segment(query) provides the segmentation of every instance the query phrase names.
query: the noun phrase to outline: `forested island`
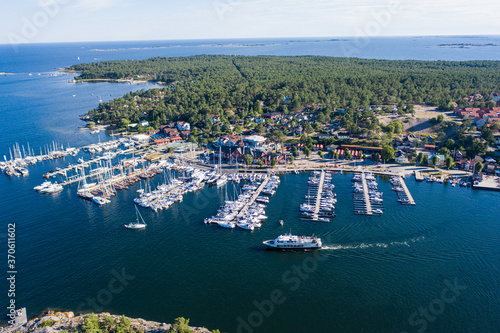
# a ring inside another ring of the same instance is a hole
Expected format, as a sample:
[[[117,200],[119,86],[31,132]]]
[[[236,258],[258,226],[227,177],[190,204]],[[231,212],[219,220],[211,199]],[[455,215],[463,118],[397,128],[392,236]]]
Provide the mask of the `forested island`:
[[[234,112],[229,118],[241,119],[249,115],[257,116],[263,113],[278,111],[286,114],[300,109],[308,105],[321,104],[320,112],[337,109],[367,109],[368,105],[395,105],[422,104],[435,105],[447,110],[453,109],[452,101],[463,102],[462,97],[477,93],[487,96],[490,92],[500,90],[500,62],[492,61],[453,62],[445,61],[397,61],[311,56],[288,57],[284,56],[249,56],[201,55],[197,56],[125,61],[111,61],[74,65],[69,70],[81,73],[76,80],[108,80],[127,79],[163,82],[167,87],[163,89],[155,89],[128,94],[123,97],[100,105],[89,113],[92,119],[107,123],[118,123],[122,118],[135,122],[145,118],[155,127],[170,120],[184,120],[196,124],[211,114],[217,114],[225,118],[225,111],[230,110]],[[149,103],[138,105],[137,97],[151,99]]]
[[[221,134],[249,132],[266,134],[271,141],[296,140],[312,145],[311,135],[329,135],[338,130],[347,130],[368,145],[386,145],[392,141],[394,134],[402,134],[412,123],[426,121],[415,117],[415,109],[423,105],[434,106],[443,112],[460,108],[493,108],[498,104],[494,99],[500,89],[500,61],[473,61],[461,62],[439,61],[398,61],[312,56],[246,56],[200,55],[187,57],[159,58],[128,61],[108,61],[70,66],[67,70],[80,73],[75,80],[135,80],[159,82],[165,87],[131,92],[122,97],[100,104],[83,118],[91,123],[111,125],[115,130],[129,131],[131,123],[139,123],[135,130],[141,132],[152,131],[169,122],[184,121],[191,125],[190,140],[202,144],[215,141]],[[471,156],[485,152],[489,144],[493,144],[493,133],[498,130],[500,121],[484,127],[480,139],[474,122],[469,119],[462,124],[439,115],[426,122],[433,128],[433,136],[438,144],[445,145],[449,149],[465,149]],[[328,144],[333,140],[321,139],[319,143]]]

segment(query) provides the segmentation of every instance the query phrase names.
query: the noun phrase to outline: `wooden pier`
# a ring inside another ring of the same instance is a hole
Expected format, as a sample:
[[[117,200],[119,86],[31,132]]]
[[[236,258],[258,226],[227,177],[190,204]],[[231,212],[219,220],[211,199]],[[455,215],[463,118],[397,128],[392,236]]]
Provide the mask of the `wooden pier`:
[[[414,171],[416,181],[422,182],[424,179],[424,178],[423,174],[419,171]]]
[[[320,179],[316,196],[316,199],[314,213],[311,219],[310,220],[315,222],[319,221],[319,215],[320,207],[322,196],[325,174],[324,170],[321,171]]]
[[[373,215],[372,211],[372,207],[369,196],[369,190],[366,182],[365,173],[361,172],[362,195],[363,199],[362,201],[363,203],[363,207],[356,207],[356,201],[353,202],[355,209],[354,213],[358,215]],[[355,196],[360,193],[354,193],[354,197]]]
[[[239,218],[243,217],[243,216],[251,205],[253,204],[262,191],[270,181],[270,177],[266,177],[256,191],[252,196],[250,199],[240,211],[237,215],[236,217]]]
[[[163,199],[171,194],[175,191],[182,187],[182,186],[186,184],[183,184],[183,183],[176,186],[167,192],[166,192],[160,197],[155,198],[150,204],[148,208],[152,208],[150,207],[152,206],[162,199]]]
[[[71,171],[75,169],[87,168],[91,166],[91,164],[96,163],[96,164],[104,160],[108,160],[116,157],[120,154],[116,154],[116,155],[110,158],[109,156],[100,156],[82,163],[75,164],[62,169],[47,173],[42,176],[48,178],[53,178],[58,175],[65,176],[67,172]],[[145,152],[143,151],[138,151],[134,148],[130,148],[119,153],[127,156],[128,155],[133,153],[136,154],[140,154]]]
[[[362,182],[363,192],[364,201],[366,210],[364,214],[368,215],[372,215],[372,208],[368,192],[368,186],[367,186],[365,173],[363,172],[361,175]]]
[[[399,182],[401,186],[404,190],[404,195],[408,201],[408,203],[406,204],[414,205],[416,204],[412,196],[405,183],[403,178],[400,175],[399,177]],[[400,197],[400,200],[402,195],[400,193],[402,192],[398,192],[398,197]]]

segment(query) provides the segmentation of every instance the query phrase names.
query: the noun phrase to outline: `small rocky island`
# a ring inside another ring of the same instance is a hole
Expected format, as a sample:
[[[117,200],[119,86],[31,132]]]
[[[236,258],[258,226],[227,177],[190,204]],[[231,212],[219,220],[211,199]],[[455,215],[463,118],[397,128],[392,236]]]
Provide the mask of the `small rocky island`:
[[[150,321],[142,319],[134,319],[123,316],[112,315],[108,313],[90,314],[75,316],[73,312],[57,312],[49,311],[41,317],[33,319],[14,331],[26,333],[45,333],[88,332],[97,333],[102,332],[113,333],[131,333],[136,332],[140,333],[153,332],[171,332],[188,333],[192,332],[201,333],[220,333],[219,330],[210,331],[206,328],[194,327],[189,327],[189,319],[177,318],[173,324],[169,324]]]

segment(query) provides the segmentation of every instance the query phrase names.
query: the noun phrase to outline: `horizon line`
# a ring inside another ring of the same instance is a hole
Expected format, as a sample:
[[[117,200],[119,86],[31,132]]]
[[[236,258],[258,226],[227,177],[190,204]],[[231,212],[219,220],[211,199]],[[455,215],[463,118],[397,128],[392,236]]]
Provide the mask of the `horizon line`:
[[[360,38],[360,36],[317,36],[297,37],[289,36],[287,37],[242,37],[200,38],[184,38],[162,39],[129,39],[108,40],[102,41],[96,40],[74,41],[52,41],[38,42],[16,43],[0,43],[0,46],[9,45],[7,46],[15,45],[19,46],[24,45],[51,44],[60,44],[83,43],[105,43],[128,42],[159,42],[182,41],[203,41],[226,40],[266,40],[289,39],[315,39],[313,38],[322,39],[341,39],[339,38],[353,39]],[[500,33],[496,34],[455,34],[457,35],[451,34],[447,35],[443,34],[429,35],[396,35],[374,36],[367,37],[371,39],[388,38],[421,38],[444,37],[496,37],[500,36]]]

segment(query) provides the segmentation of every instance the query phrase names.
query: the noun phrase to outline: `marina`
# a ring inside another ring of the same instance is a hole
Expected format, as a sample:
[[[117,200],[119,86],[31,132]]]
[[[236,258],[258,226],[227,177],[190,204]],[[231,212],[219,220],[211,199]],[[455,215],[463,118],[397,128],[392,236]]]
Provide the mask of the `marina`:
[[[374,175],[370,172],[353,174],[352,183],[353,181],[353,196],[354,214],[359,215],[382,215],[384,212],[384,206],[382,197],[383,193],[378,191],[378,184]]]
[[[390,182],[393,186],[392,190],[396,192],[398,197],[398,201],[400,204],[407,205],[414,205],[416,204],[402,176],[392,176],[390,180]]]
[[[305,195],[306,202],[300,205],[300,210],[301,212],[300,219],[315,222],[331,222],[330,219],[336,216],[334,209],[337,202],[336,195],[332,190],[336,187],[331,183],[332,179],[332,174],[328,171],[323,170],[319,171],[313,171],[308,181],[308,191],[306,197]],[[315,204],[310,204],[312,199]]]
[[[17,142],[12,148],[9,148],[9,152],[10,160],[4,154],[4,161],[0,162],[0,170],[9,176],[27,176],[29,173],[27,167],[43,161],[45,161],[63,158],[67,156],[76,156],[80,150],[78,149],[69,147],[65,149],[53,140],[52,144],[39,149],[40,153],[36,156],[34,149],[30,147],[29,142],[27,145],[27,149],[25,149],[24,145],[20,146]]]
[[[352,182],[354,182],[353,199],[354,213],[358,215],[372,215],[372,209],[370,199],[368,193],[368,188],[367,186],[364,172],[362,173],[356,173],[353,175]]]
[[[165,174],[165,169],[171,169],[175,166],[171,164],[164,166],[164,183],[160,184],[155,190],[149,190],[139,189],[140,196],[134,199],[135,203],[143,207],[150,208],[155,212],[163,209],[167,209],[176,202],[181,202],[184,194],[195,191],[200,190],[204,185],[203,181],[206,177],[205,172],[194,168],[189,168],[187,172],[189,176],[180,177],[175,179]]]
[[[269,200],[269,196],[262,196],[262,192],[266,189],[270,192],[275,190],[278,186],[280,182],[279,177],[266,175],[257,181],[253,180],[250,184],[246,184],[241,188],[242,192],[238,196],[236,200],[232,201],[227,199],[227,185],[226,188],[226,201],[224,205],[219,208],[216,215],[204,220],[204,224],[216,224],[224,228],[234,229],[235,227],[239,227],[243,229],[252,231],[261,227],[263,222],[268,218],[265,213],[265,209]],[[251,179],[251,176],[247,176],[246,179]]]

